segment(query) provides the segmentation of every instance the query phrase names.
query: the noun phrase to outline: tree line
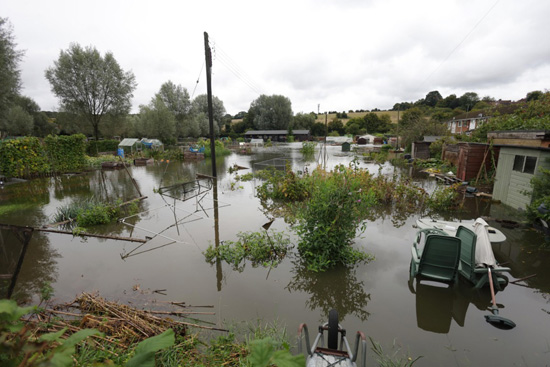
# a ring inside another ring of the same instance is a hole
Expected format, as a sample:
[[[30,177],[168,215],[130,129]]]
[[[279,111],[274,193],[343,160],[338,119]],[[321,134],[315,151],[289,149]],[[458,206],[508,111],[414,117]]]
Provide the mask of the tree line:
[[[76,43],[71,44],[67,50],[62,50],[52,66],[45,70],[45,77],[50,83],[52,92],[59,99],[60,109],[56,112],[45,112],[30,98],[20,94],[21,85],[19,65],[24,53],[17,49],[12,27],[6,18],[0,18],[0,74],[2,78],[0,85],[0,138],[6,135],[32,135],[42,137],[51,134],[66,134],[83,133],[94,136],[96,140],[103,136],[140,137],[158,138],[167,144],[174,143],[180,138],[195,138],[209,134],[207,95],[200,95],[191,100],[187,89],[170,81],[164,82],[148,104],[139,106],[139,114],[130,115],[131,101],[137,84],[132,71],[124,71],[110,51],[103,55],[93,46],[83,47]],[[494,99],[488,96],[481,98],[474,92],[465,93],[459,97],[453,94],[443,98],[438,91],[431,91],[423,98],[415,102],[401,102],[394,105],[393,110],[400,112],[399,125],[392,124],[389,114],[366,113],[363,117],[353,117],[349,119],[346,112],[339,113],[326,125],[317,121],[316,113],[293,113],[290,99],[281,95],[261,95],[251,103],[248,111],[242,111],[234,116],[227,114],[222,101],[213,96],[213,112],[215,134],[239,135],[251,129],[260,130],[286,130],[291,134],[293,130],[308,129],[315,136],[334,135],[389,134],[407,135],[407,141],[411,141],[425,134],[436,135],[445,133],[445,127],[441,122],[466,114],[490,110],[496,103]],[[538,91],[527,94],[526,101],[539,99],[545,93]],[[241,120],[232,123],[233,118]]]

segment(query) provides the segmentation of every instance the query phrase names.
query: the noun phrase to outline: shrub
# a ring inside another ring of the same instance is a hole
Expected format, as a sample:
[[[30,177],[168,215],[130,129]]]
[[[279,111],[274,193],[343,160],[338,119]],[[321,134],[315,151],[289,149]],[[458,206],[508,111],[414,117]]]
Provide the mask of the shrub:
[[[368,209],[375,204],[375,195],[363,185],[363,179],[369,177],[369,172],[362,170],[357,170],[354,166],[346,167],[339,165],[330,174],[322,170],[315,170],[311,179],[315,183],[306,206],[302,206],[297,213],[298,223],[294,228],[300,237],[298,250],[308,269],[314,271],[324,271],[339,264],[346,265],[353,264],[357,262],[369,260],[370,256],[363,252],[353,249],[352,244],[357,234],[357,230],[364,231]]]
[[[266,267],[275,267],[283,260],[287,253],[292,247],[290,239],[281,232],[276,232],[272,231],[270,236],[267,230],[263,232],[238,232],[238,241],[225,241],[217,247],[210,245],[204,253],[206,261],[213,265],[219,259],[223,260],[232,265],[234,270],[243,271],[245,265],[244,261],[247,260],[251,261],[253,267],[257,267],[260,265]]]
[[[86,153],[90,156],[96,156],[102,152],[116,152],[118,148],[120,142],[117,140],[90,140],[86,145]]]
[[[69,136],[58,136],[48,135],[44,140],[46,146],[46,150],[53,168],[57,172],[73,172],[82,170],[85,167],[87,163],[85,155],[86,143],[86,138],[82,133]]]
[[[0,171],[7,177],[30,177],[51,172],[51,166],[44,148],[39,139],[34,137],[26,137],[24,138],[16,139],[5,141],[0,144]]]

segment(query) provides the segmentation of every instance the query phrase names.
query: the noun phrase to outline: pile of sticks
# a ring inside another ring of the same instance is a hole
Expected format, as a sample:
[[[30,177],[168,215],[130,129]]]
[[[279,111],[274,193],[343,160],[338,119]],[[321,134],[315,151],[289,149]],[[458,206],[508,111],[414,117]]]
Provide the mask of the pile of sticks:
[[[92,328],[101,332],[105,335],[97,338],[125,347],[153,336],[160,334],[171,327],[177,335],[186,336],[189,327],[205,328],[211,330],[227,331],[227,330],[176,320],[166,316],[160,317],[155,314],[176,316],[180,317],[190,314],[215,314],[211,312],[174,311],[156,311],[140,310],[133,307],[115,302],[107,301],[96,294],[82,293],[72,302],[56,306],[52,309],[45,309],[37,315],[37,320],[28,320],[36,325],[38,332],[51,332],[67,328],[67,334],[71,334],[81,329]],[[170,302],[176,305],[181,305],[184,303]],[[44,325],[48,325],[47,330],[43,330]]]

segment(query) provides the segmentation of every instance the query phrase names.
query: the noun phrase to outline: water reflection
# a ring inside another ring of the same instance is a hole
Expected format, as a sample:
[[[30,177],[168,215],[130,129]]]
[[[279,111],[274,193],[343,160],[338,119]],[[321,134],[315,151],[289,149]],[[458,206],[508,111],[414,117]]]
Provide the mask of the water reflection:
[[[34,231],[28,246],[28,249],[24,258],[22,268],[17,280],[12,298],[21,301],[27,301],[31,299],[34,294],[39,294],[41,289],[47,284],[53,284],[57,278],[57,263],[60,255],[50,244],[48,235]],[[11,244],[14,245],[17,243],[12,241]]]
[[[459,282],[453,286],[448,287],[429,283],[420,283],[416,282],[416,290],[413,285],[413,282],[409,281],[409,290],[416,295],[416,315],[418,327],[429,332],[448,334],[453,319],[460,327],[464,327],[468,308],[471,303],[480,310],[488,310],[491,305],[491,296],[487,289],[476,289],[470,285],[463,282]]]
[[[309,271],[302,264],[296,263],[292,271],[293,277],[285,289],[291,292],[304,292],[309,294],[309,300],[306,301],[306,306],[312,311],[321,315],[327,315],[332,308],[337,309],[341,322],[345,319],[346,315],[351,314],[363,321],[367,320],[370,314],[366,309],[371,296],[365,292],[365,287],[364,282],[358,279],[356,273],[356,268],[352,267],[338,267],[325,272],[320,273]]]

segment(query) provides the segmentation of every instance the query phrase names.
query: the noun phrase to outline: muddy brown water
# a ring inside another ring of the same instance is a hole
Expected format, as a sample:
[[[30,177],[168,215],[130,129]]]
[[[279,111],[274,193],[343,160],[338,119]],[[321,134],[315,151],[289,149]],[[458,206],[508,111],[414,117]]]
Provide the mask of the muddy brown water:
[[[235,240],[239,231],[259,231],[268,220],[255,196],[255,181],[235,183],[235,173],[229,174],[227,169],[235,164],[251,168],[238,173],[245,173],[261,167],[258,163],[284,157],[291,159],[294,170],[311,170],[320,162],[330,167],[340,163],[348,164],[354,155],[341,153],[338,147],[329,147],[326,160],[318,151],[313,159],[304,161],[297,143],[271,148],[258,148],[253,155],[232,155],[217,159],[218,183],[218,226],[215,225],[212,190],[186,201],[161,196],[156,191],[160,187],[193,180],[196,173],[211,174],[210,160],[188,163],[174,162],[129,168],[146,200],[140,206],[141,214],[122,223],[96,228],[95,232],[140,238],[153,237],[147,244],[92,238],[83,239],[61,234],[34,233],[13,296],[20,300],[35,299],[44,282],[50,282],[55,290],[54,300],[60,302],[69,301],[82,292],[98,291],[106,299],[138,303],[145,296],[148,307],[156,301],[183,301],[192,304],[213,305],[216,315],[201,318],[220,327],[228,324],[263,321],[286,327],[288,335],[294,338],[299,324],[305,321],[313,333],[332,307],[338,309],[341,323],[352,336],[358,329],[380,343],[389,354],[400,348],[400,352],[422,357],[416,366],[542,366],[550,364],[550,252],[538,247],[545,239],[537,232],[525,228],[507,229],[492,219],[488,222],[505,233],[507,241],[492,245],[497,259],[512,268],[511,280],[537,275],[517,284],[510,284],[495,296],[502,315],[518,325],[513,330],[500,330],[487,323],[484,316],[490,314],[491,297],[488,288],[477,291],[464,281],[452,290],[425,284],[409,289],[408,278],[411,245],[415,234],[415,216],[405,218],[396,226],[389,216],[368,223],[366,231],[356,238],[356,246],[374,255],[376,260],[350,269],[342,268],[319,274],[300,268],[290,256],[274,269],[254,268],[248,263],[240,273],[225,263],[211,265],[205,262],[202,252],[217,240]],[[138,195],[125,170],[96,171],[81,175],[66,175],[7,186],[0,190],[0,223],[39,226],[50,223],[57,207],[76,199],[93,195],[110,200],[117,198],[128,200]],[[456,219],[471,219],[481,215],[500,219],[517,219],[517,213],[487,200],[473,198],[466,201],[467,212],[456,215]],[[361,162],[360,167],[391,176],[393,169],[388,163],[381,167]],[[270,229],[287,233],[295,240],[293,233],[283,219],[276,219]],[[414,175],[413,180],[428,189],[433,189],[434,181]],[[375,365],[373,354],[369,349],[368,365]],[[151,292],[164,289],[164,295]]]

